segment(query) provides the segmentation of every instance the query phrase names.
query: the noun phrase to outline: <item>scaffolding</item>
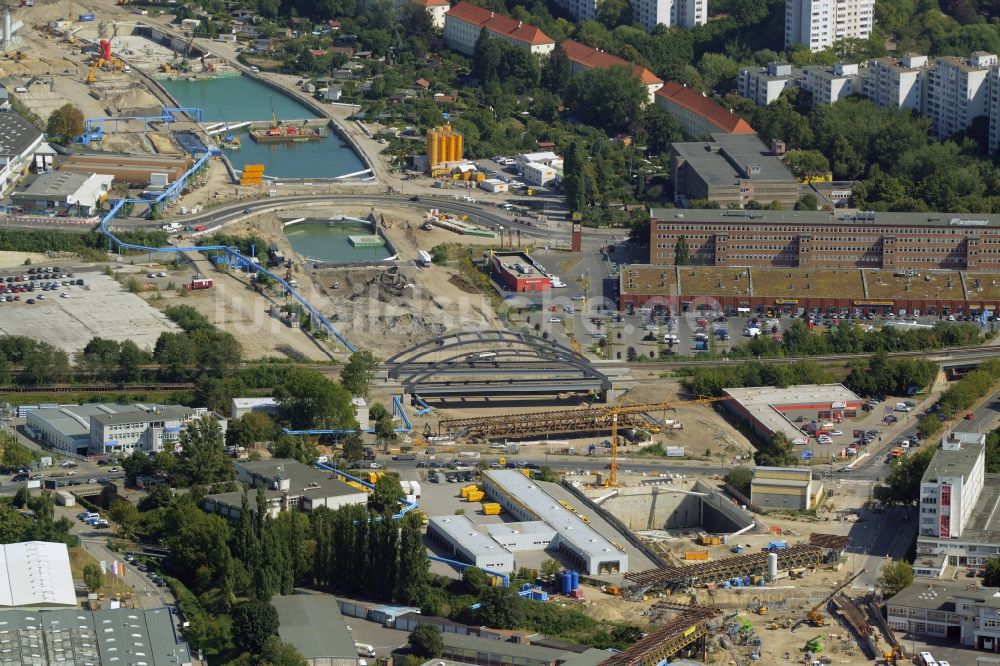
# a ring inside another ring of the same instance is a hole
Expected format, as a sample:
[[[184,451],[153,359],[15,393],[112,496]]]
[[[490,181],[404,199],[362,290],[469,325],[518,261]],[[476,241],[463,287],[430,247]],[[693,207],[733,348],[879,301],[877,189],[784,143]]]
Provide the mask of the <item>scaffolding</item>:
[[[750,576],[766,574],[768,551],[726,558],[712,562],[705,562],[689,566],[671,566],[626,574],[625,578],[635,584],[637,595],[654,588],[678,589],[745,578]],[[818,566],[822,562],[824,551],[821,547],[809,544],[799,544],[777,551],[779,570]]]
[[[490,439],[513,438],[565,433],[610,432],[614,415],[617,411],[618,428],[649,428],[658,426],[659,422],[649,416],[649,412],[674,410],[670,402],[653,403],[608,407],[511,414],[463,419],[444,420],[439,422],[439,435],[442,431],[455,436],[467,436]]]
[[[701,641],[708,632],[708,620],[722,614],[720,609],[701,606],[690,606],[679,616],[669,621],[660,628],[653,631],[624,651],[616,654],[601,662],[600,666],[654,666],[668,659],[697,642]]]

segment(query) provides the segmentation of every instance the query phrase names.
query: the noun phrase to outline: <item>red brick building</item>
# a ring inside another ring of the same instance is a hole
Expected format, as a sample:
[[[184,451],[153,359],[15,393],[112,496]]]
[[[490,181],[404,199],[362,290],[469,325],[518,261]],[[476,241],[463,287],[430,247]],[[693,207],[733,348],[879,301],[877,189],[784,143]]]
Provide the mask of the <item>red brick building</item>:
[[[509,291],[518,292],[540,292],[549,291],[552,286],[552,281],[538,266],[528,254],[521,252],[493,252],[490,256],[491,275],[496,282]]]

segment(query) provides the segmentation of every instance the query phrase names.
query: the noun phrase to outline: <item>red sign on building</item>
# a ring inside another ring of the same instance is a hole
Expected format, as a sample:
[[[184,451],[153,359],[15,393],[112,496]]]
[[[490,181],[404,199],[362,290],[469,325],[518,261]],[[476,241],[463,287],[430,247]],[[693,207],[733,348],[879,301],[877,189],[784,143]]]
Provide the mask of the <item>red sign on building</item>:
[[[946,538],[950,537],[950,516],[941,516],[940,521],[940,536]]]
[[[940,502],[941,506],[950,506],[951,485],[941,485],[941,497]]]

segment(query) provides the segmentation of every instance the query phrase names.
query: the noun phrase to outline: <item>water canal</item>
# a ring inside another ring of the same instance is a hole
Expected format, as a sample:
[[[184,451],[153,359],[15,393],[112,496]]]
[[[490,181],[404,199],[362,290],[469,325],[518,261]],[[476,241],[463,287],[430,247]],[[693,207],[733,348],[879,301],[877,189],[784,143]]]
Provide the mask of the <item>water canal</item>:
[[[374,233],[371,223],[345,220],[333,222],[326,220],[308,219],[286,227],[285,234],[292,248],[301,255],[316,261],[339,263],[377,262],[391,257],[390,248],[384,245],[376,247],[356,247],[350,242],[350,237],[368,237]]]
[[[190,80],[185,78],[163,79],[158,81],[182,106],[202,108],[204,123],[225,121],[232,124],[248,120],[271,120],[272,112],[280,120],[305,120],[319,117],[311,109],[294,99],[251,78],[237,77]],[[265,164],[265,176],[296,179],[331,178],[365,170],[365,165],[351,147],[331,129],[326,140],[305,143],[257,144],[244,129],[234,133],[241,138],[241,149],[225,152],[235,168],[241,169],[247,164]]]

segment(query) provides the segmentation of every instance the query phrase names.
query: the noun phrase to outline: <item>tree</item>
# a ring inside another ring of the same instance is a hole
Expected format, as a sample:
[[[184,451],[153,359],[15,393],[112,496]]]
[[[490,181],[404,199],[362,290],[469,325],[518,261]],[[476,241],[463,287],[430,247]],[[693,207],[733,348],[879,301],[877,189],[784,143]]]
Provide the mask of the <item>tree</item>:
[[[744,467],[737,467],[726,474],[725,479],[726,483],[745,495],[749,496],[754,473],[748,468]]]
[[[82,135],[86,129],[84,116],[81,110],[72,104],[65,104],[52,112],[47,122],[46,131],[49,137],[61,143],[68,143],[78,136]]]
[[[690,254],[688,244],[685,235],[680,235],[676,241],[674,250],[675,252],[675,265],[687,265],[690,261]]]
[[[583,211],[593,198],[593,192],[596,185],[593,167],[581,141],[574,141],[567,147],[564,162],[564,177],[562,183],[567,208],[571,211],[576,212]]]
[[[404,494],[398,477],[391,475],[384,475],[375,482],[374,489],[370,497],[370,503],[373,508],[380,513],[394,508],[399,499],[403,498]]]
[[[794,175],[801,180],[813,177],[820,177],[830,173],[830,164],[826,156],[818,150],[810,149],[800,149],[798,150],[789,150],[785,156],[785,164]]]
[[[523,622],[524,612],[521,599],[513,589],[499,586],[488,588],[481,597],[481,605],[478,612],[479,621],[486,626],[501,629],[517,629]]]
[[[936,450],[936,447],[926,447],[914,454],[897,459],[893,464],[891,472],[884,483],[874,486],[874,497],[887,504],[907,506],[918,503],[921,480]]]
[[[232,611],[233,634],[236,645],[245,652],[256,654],[261,652],[268,638],[276,634],[279,626],[279,619],[277,611],[269,602],[259,601],[250,601],[235,606]]]
[[[307,666],[307,661],[294,645],[284,642],[277,636],[270,636],[266,639],[261,656],[261,662],[269,666]]]
[[[206,485],[217,482],[231,480],[234,475],[232,458],[225,454],[224,438],[219,423],[210,416],[206,415],[187,424],[178,439],[179,449],[177,475],[181,481],[175,485]]]
[[[443,652],[444,644],[441,632],[437,627],[429,624],[418,624],[416,628],[409,634],[408,641],[410,645],[412,653],[423,659],[431,659],[440,657]]]
[[[545,577],[550,577],[557,574],[562,570],[562,566],[555,560],[547,557],[541,564],[541,574]]]
[[[341,439],[342,445],[342,457],[347,461],[352,463],[362,459],[364,452],[363,441],[361,437],[358,433],[350,433]]]
[[[810,193],[806,193],[797,200],[794,206],[794,210],[809,211],[814,211],[818,209],[818,201],[816,196]]]
[[[545,89],[560,95],[564,92],[572,73],[570,61],[563,48],[561,43],[558,43],[546,58],[541,70],[541,84]]]
[[[643,105],[648,99],[648,92],[628,67],[614,66],[610,68],[597,68],[582,71],[572,77],[564,95],[571,115],[588,124],[611,133],[627,131],[638,119]]]
[[[429,587],[428,580],[430,561],[422,538],[420,518],[412,511],[404,518],[401,530],[399,552],[399,577],[396,598],[403,603],[413,605],[423,603]]]
[[[942,427],[942,421],[935,413],[921,417],[918,422],[917,429],[918,435],[924,440],[928,439],[939,432]]]
[[[608,29],[611,30],[620,25],[629,25],[632,21],[632,7],[628,0],[602,0],[597,6],[597,20]]]
[[[123,499],[116,499],[111,504],[109,515],[112,521],[119,525],[123,533],[128,534],[133,534],[140,521],[140,514],[138,509],[135,504]]]
[[[652,154],[661,154],[669,151],[671,144],[682,140],[682,129],[679,121],[671,114],[665,111],[655,104],[647,104],[642,110],[642,122],[646,135],[647,150]]]
[[[103,584],[103,575],[99,566],[94,563],[90,563],[84,566],[83,573],[84,582],[89,591],[94,592],[100,588]]]
[[[280,418],[295,429],[323,428],[334,429],[357,429],[357,422],[350,394],[344,387],[328,379],[317,371],[303,368],[294,368],[287,373],[283,381],[274,388],[273,394],[278,404]]]
[[[991,587],[995,587],[1000,586],[1000,558],[993,557],[995,558],[989,558],[985,564],[984,573],[983,585]]]
[[[10,468],[17,469],[30,465],[34,459],[32,452],[28,448],[17,442],[13,435],[4,433],[0,442],[2,445],[2,456],[0,456],[0,465]]]
[[[395,426],[390,415],[385,411],[375,422],[374,431],[378,443],[385,447],[390,443],[396,440],[398,436],[395,430]]]
[[[739,71],[739,65],[731,58],[725,55],[717,53],[704,53],[697,67],[707,88],[724,92],[734,89]]]
[[[354,396],[367,397],[371,383],[374,378],[374,374],[379,365],[379,359],[369,351],[359,351],[352,354],[347,364],[342,370],[340,376],[340,384]]]
[[[479,596],[489,588],[489,578],[483,570],[477,567],[467,567],[462,573],[462,580],[471,595]]]
[[[449,250],[447,244],[440,244],[433,246],[430,252],[432,258],[432,262],[439,265],[447,263],[449,259]]]
[[[897,561],[886,564],[883,568],[878,583],[885,597],[891,597],[912,584],[914,577],[913,569],[910,563],[903,561]]]

